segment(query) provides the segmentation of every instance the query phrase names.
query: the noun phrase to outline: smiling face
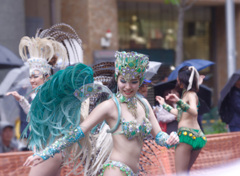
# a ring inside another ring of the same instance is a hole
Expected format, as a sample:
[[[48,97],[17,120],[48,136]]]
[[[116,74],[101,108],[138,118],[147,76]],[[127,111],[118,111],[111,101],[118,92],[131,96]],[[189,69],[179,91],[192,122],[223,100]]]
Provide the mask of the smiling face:
[[[30,77],[30,81],[32,88],[33,89],[34,89],[44,83],[45,80],[43,75],[40,71],[36,70],[34,71],[33,71],[31,76]]]
[[[140,80],[138,79],[133,79],[129,81],[126,81],[122,75],[121,74],[118,78],[118,82],[117,82],[120,93],[127,98],[133,97],[137,92],[139,88],[140,82]]]

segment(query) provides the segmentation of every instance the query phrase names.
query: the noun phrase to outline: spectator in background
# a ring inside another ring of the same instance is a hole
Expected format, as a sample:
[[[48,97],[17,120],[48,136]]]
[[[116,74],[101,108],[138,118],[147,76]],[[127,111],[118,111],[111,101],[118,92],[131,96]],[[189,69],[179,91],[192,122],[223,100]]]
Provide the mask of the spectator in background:
[[[156,115],[157,119],[162,130],[168,133],[169,134],[173,131],[177,131],[178,127],[178,123],[176,119],[176,116],[172,114],[163,108],[162,105],[158,105],[160,106],[153,107],[155,115]],[[166,96],[171,93],[174,94],[175,94],[179,97],[180,97],[178,91],[174,90],[176,89],[172,89],[170,90],[166,90],[163,95],[164,98],[166,103],[167,103],[173,107],[177,108],[176,107],[176,104],[173,103],[165,99]]]
[[[0,136],[1,134],[0,143],[0,153],[4,153],[9,152],[18,151],[18,147],[17,143],[14,139],[14,126],[7,122],[1,122],[0,125]]]
[[[232,113],[232,118],[229,124],[229,130],[232,132],[240,131],[240,79],[238,79],[235,84],[233,88],[231,90],[229,98],[230,107],[231,115]]]
[[[151,82],[150,80],[147,80],[145,78],[142,84],[139,88],[138,93],[139,93],[145,98],[147,98],[148,92],[148,87]]]

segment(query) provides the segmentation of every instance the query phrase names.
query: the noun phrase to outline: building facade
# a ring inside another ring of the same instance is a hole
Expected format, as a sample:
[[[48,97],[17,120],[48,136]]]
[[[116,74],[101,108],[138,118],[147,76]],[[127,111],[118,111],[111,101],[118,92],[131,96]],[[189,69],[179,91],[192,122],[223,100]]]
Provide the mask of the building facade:
[[[104,57],[112,53],[111,51],[120,50],[132,50],[141,52],[150,55],[150,60],[162,62],[169,66],[174,65],[177,32],[178,24],[177,20],[178,16],[177,6],[165,4],[163,0],[103,0],[99,1],[93,0],[26,0],[24,1],[19,1],[19,8],[23,15],[24,19],[20,19],[23,25],[19,27],[19,31],[23,31],[24,35],[33,35],[38,27],[46,28],[56,23],[63,22],[69,24],[76,30],[83,42],[84,56],[84,63],[90,65],[96,63],[97,55],[102,53]],[[184,49],[183,54],[185,60],[190,59],[202,59],[214,61],[215,65],[207,69],[203,70],[203,74],[207,74],[209,78],[205,83],[213,89],[214,105],[216,105],[219,98],[220,92],[227,80],[227,64],[226,41],[225,6],[225,0],[197,0],[193,6],[185,13],[184,24]],[[240,35],[238,31],[240,31],[240,0],[235,0],[236,51],[240,53]],[[110,45],[104,48],[100,39],[104,38],[109,30],[113,36],[109,39]],[[237,56],[236,63],[236,69],[240,68],[239,54]],[[10,48],[17,54],[17,49]],[[4,40],[0,38],[0,44]],[[17,45],[11,45],[13,48]],[[18,36],[15,40],[19,40]]]
[[[108,29],[112,31],[113,36],[111,40],[111,46],[107,49],[112,50],[129,50],[142,51],[147,54],[152,53],[156,53],[150,60],[160,61],[170,65],[174,63],[174,52],[176,45],[176,33],[178,25],[177,22],[178,12],[176,6],[165,4],[163,0],[105,0],[97,2],[93,0],[78,1],[78,6],[73,5],[77,1],[72,0],[68,1],[62,1],[61,15],[63,21],[70,24],[79,29],[79,35],[82,37],[85,48],[85,55],[86,63],[90,64],[94,63],[93,52],[101,49],[100,40]],[[213,89],[213,102],[216,106],[219,98],[220,92],[227,80],[227,67],[226,38],[225,7],[225,0],[197,0],[193,6],[185,13],[184,24],[184,59],[204,59],[214,61],[215,65],[207,69],[203,70],[203,74],[209,75],[209,79],[204,83]],[[240,0],[235,0],[236,51],[240,53],[240,35],[238,31],[240,31]],[[240,68],[239,54],[236,58],[236,69]],[[83,16],[83,20],[78,18]]]

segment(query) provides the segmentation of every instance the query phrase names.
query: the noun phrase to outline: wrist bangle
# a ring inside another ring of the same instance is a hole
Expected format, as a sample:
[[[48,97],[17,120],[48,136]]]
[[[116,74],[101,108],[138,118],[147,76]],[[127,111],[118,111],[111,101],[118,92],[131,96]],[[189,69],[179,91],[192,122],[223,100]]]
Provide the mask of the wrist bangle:
[[[163,106],[163,108],[169,112],[173,109],[170,105],[164,103],[162,106]]]
[[[179,99],[179,102],[178,100],[177,104],[184,112],[188,112],[186,111],[191,107],[181,99]]]

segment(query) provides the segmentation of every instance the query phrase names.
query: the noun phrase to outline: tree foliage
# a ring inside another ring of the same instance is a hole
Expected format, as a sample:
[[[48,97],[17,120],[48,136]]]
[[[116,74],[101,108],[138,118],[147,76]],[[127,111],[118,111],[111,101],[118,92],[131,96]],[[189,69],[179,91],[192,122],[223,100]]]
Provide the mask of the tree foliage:
[[[174,5],[178,5],[180,0],[165,0],[165,3],[168,4],[170,3]]]

